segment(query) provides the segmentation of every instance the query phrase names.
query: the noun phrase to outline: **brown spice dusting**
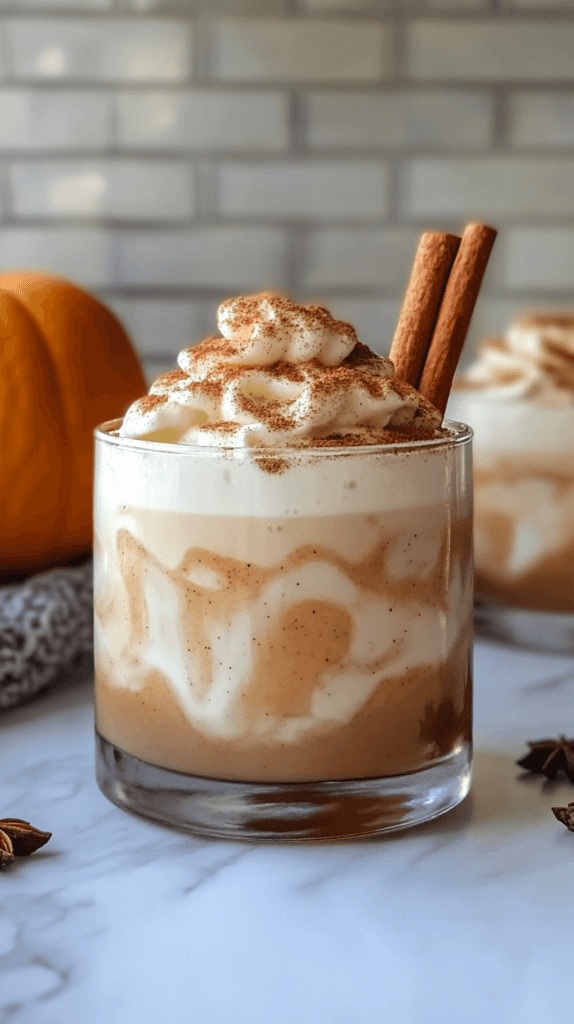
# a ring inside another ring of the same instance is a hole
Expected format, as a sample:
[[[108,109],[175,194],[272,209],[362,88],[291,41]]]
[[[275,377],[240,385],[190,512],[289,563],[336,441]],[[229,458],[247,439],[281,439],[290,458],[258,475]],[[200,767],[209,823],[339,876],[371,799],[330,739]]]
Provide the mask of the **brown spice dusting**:
[[[267,294],[229,300],[220,307],[225,323],[232,328],[235,340],[211,336],[180,354],[181,369],[161,376],[154,384],[150,395],[140,401],[140,409],[145,412],[153,410],[179,394],[208,400],[209,420],[196,428],[198,435],[220,434],[222,445],[242,428],[235,417],[231,420],[216,419],[224,395],[231,397],[236,409],[247,414],[246,419],[276,435],[276,444],[288,443],[298,448],[401,443],[441,436],[439,412],[409,384],[393,376],[393,364],[358,341],[351,325],[333,319],[323,306],[298,307],[287,299]],[[315,357],[298,363],[283,361],[267,364],[237,362],[257,324],[259,335],[276,336],[278,328],[292,335],[294,331],[336,332],[353,343],[353,349],[339,365],[330,366]],[[381,413],[375,406],[394,394],[400,397],[404,407],[394,411],[390,419],[396,421],[387,429],[375,424]],[[357,430],[334,429],[351,391],[358,414]],[[314,432],[325,436],[309,436],[307,419],[312,423],[313,409],[322,408],[321,423]],[[260,307],[264,299],[272,300],[274,317],[267,320]],[[298,430],[305,431],[305,437],[297,437]],[[198,403],[205,410],[205,402]]]
[[[420,441],[428,441],[450,436],[449,431],[444,428],[431,429],[407,427],[401,430],[364,426],[358,433],[333,433],[325,437],[304,437],[289,442],[289,447],[295,449],[318,448],[357,447],[359,446],[408,444]]]
[[[141,412],[150,412],[167,403],[168,399],[167,395],[148,394],[139,400],[139,404]]]
[[[321,332],[336,329],[338,334],[356,342],[356,334],[352,325],[344,321],[336,321],[325,307],[313,304],[300,307],[284,296],[276,295],[269,292],[253,296],[233,298],[221,304],[220,311],[241,339],[249,338],[256,324],[260,337],[273,338],[277,333],[278,328],[288,329],[294,334],[310,331]],[[261,316],[261,304],[267,300],[272,303],[274,315],[273,319],[267,319]]]
[[[159,387],[168,387],[187,379],[187,375],[182,369],[174,369],[158,376],[152,385],[154,388]]]
[[[288,469],[289,465],[288,460],[277,457],[273,457],[269,458],[256,456],[253,461],[265,472],[272,474],[276,474],[281,473]]]
[[[217,420],[217,421],[206,422],[197,427],[198,432],[210,432],[212,429],[218,433],[230,435],[236,432],[240,429],[241,425],[232,421]]]

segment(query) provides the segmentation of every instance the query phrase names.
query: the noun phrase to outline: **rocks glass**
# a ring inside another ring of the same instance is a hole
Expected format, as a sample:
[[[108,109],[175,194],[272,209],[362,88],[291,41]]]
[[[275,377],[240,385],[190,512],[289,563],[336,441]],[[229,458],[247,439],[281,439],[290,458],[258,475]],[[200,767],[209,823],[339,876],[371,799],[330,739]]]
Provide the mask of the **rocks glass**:
[[[566,654],[574,653],[574,456],[570,431],[574,417],[572,403],[561,407],[543,407],[527,401],[495,402],[477,391],[454,390],[450,404],[453,414],[471,422],[474,433],[475,626],[481,635],[520,646]]]
[[[447,437],[405,444],[289,449],[214,449],[119,438],[117,420],[96,430],[95,530],[96,725],[98,782],[102,792],[118,805],[155,820],[205,835],[241,839],[335,839],[400,829],[434,817],[455,806],[469,791],[471,768],[472,523],[471,430],[451,422]]]

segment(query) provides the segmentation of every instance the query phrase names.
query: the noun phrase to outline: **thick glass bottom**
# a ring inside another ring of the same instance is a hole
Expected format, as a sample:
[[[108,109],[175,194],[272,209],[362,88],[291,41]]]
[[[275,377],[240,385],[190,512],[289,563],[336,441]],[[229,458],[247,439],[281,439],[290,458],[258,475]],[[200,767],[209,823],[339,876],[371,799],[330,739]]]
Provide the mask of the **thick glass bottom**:
[[[354,838],[404,829],[434,818],[454,808],[469,792],[471,781],[471,748],[467,744],[428,769],[406,775],[376,779],[280,784],[231,782],[192,776],[154,766],[120,750],[96,732],[97,781],[102,793],[118,806],[159,822],[201,835],[229,839],[267,841],[309,841]]]
[[[477,599],[475,603],[475,630],[478,636],[530,649],[560,654],[570,655],[574,653],[574,614],[568,613],[534,611],[506,607]]]

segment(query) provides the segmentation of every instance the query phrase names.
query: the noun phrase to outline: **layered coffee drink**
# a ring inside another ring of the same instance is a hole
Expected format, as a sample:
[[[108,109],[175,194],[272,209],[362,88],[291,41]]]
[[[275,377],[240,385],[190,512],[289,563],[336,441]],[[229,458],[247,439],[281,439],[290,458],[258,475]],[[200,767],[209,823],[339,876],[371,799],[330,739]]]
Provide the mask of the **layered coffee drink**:
[[[392,363],[359,343],[352,327],[317,306],[297,306],[282,297],[263,295],[224,302],[217,315],[220,334],[180,353],[179,369],[158,378],[148,395],[132,405],[122,422],[105,426],[98,435],[95,510],[96,722],[102,741],[123,757],[195,778],[246,783],[306,783],[400,778],[469,754],[471,722],[470,650],[473,581],[469,431],[459,424],[442,425],[442,415],[412,387],[395,377]]]
[[[574,611],[574,345],[574,316],[551,313],[525,315],[511,324],[505,335],[483,341],[476,361],[455,384],[448,413],[469,423],[475,432],[474,480],[475,484],[475,554],[476,588],[479,598],[503,606],[527,610],[570,613]]]

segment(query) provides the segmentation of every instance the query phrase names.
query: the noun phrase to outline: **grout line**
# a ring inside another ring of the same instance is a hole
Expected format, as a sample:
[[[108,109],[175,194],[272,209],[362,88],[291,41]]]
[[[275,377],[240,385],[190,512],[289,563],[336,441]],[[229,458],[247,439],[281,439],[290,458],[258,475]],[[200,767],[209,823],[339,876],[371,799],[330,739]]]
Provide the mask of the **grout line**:
[[[510,136],[509,129],[509,96],[508,89],[504,86],[494,86],[492,92],[493,114],[493,131],[492,152],[496,153],[505,150],[509,147]]]

